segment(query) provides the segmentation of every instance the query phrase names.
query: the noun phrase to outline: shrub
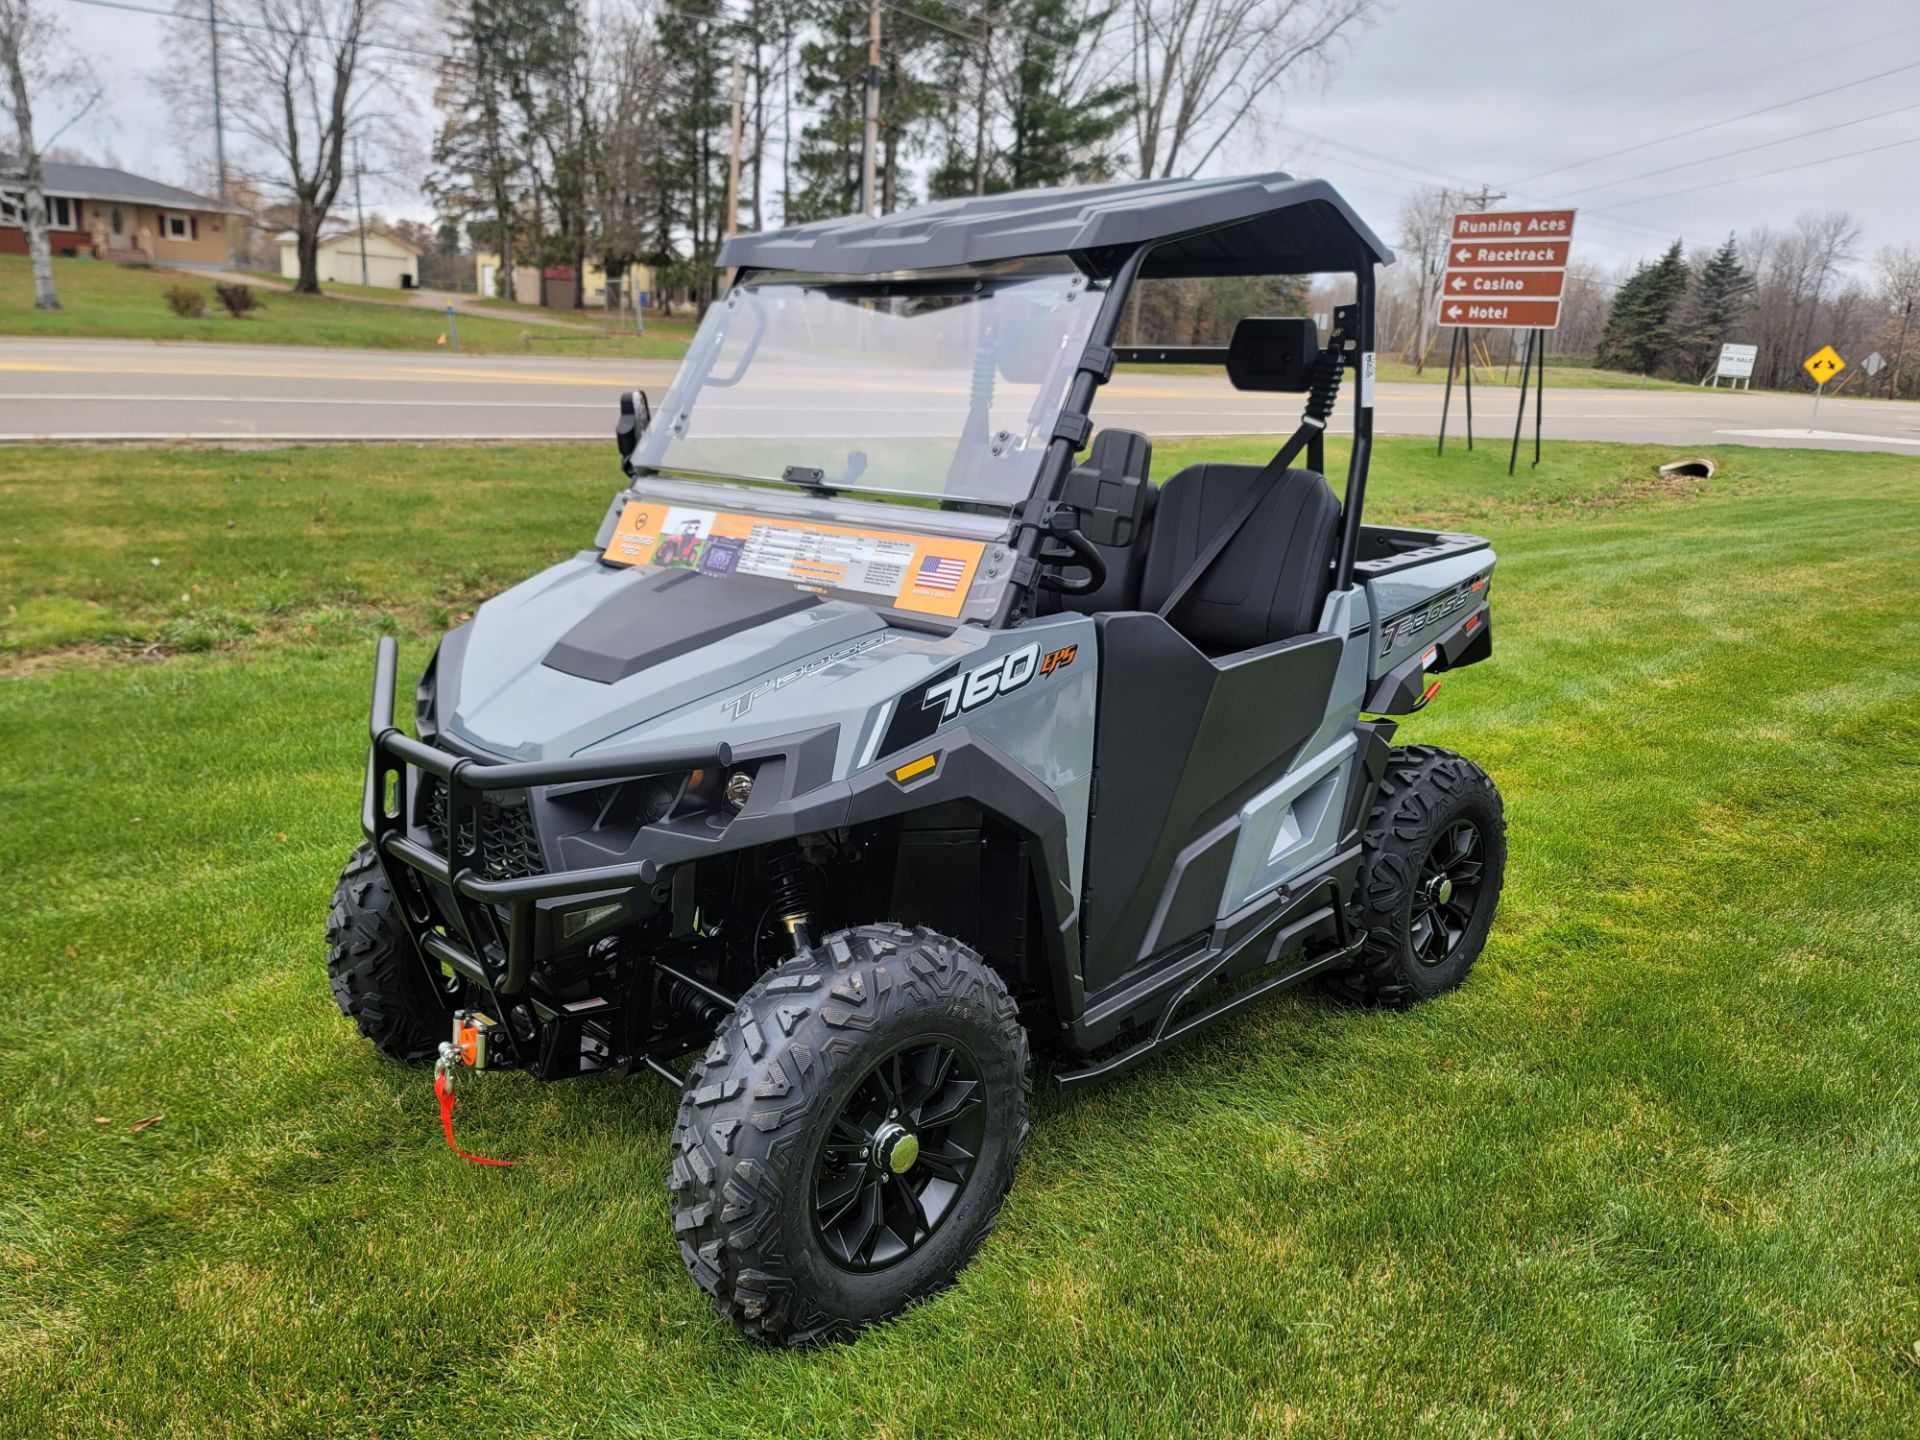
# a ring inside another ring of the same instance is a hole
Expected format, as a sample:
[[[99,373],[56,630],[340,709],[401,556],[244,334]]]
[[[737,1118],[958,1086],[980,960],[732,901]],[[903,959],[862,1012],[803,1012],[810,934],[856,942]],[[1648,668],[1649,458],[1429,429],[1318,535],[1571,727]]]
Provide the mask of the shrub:
[[[204,315],[206,306],[205,294],[193,287],[184,285],[174,285],[165,292],[167,302],[173,313],[182,318],[198,318]]]
[[[266,308],[246,283],[223,283],[215,286],[216,295],[228,314],[235,318],[246,318],[252,312]]]

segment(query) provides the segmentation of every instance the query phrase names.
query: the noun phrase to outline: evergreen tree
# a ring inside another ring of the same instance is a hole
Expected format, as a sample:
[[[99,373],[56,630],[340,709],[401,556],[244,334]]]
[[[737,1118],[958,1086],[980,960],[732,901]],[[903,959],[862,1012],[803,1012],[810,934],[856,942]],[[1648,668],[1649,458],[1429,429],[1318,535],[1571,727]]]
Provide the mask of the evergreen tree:
[[[1131,117],[1132,84],[1095,73],[1093,52],[1116,11],[1096,0],[1017,0],[985,19],[999,28],[983,32],[990,38],[950,44],[942,69],[961,82],[943,92],[938,116],[940,161],[929,178],[929,195],[935,198],[1038,186],[1096,182],[1114,178],[1127,165],[1115,142]]]
[[[718,40],[725,30],[724,15],[717,0],[683,0],[673,8],[660,10],[657,21],[663,92],[658,124],[661,140],[653,186],[657,207],[653,245],[666,287],[686,289],[702,307],[712,299],[718,277],[715,264],[723,232],[730,98],[730,68]]]
[[[1599,367],[1652,376],[1674,349],[1676,341],[1675,313],[1687,290],[1689,278],[1680,242],[1676,241],[1658,263],[1642,264],[1618,291],[1598,343],[1595,362]]]
[[[783,223],[792,224],[859,211],[864,137],[865,83],[869,49],[868,4],[849,0],[815,0],[809,17],[811,33],[800,47],[797,79],[802,100],[817,111],[803,129],[793,160],[794,191]]]
[[[1756,289],[1756,281],[1743,265],[1734,237],[1730,236],[1702,268],[1695,284],[1683,341],[1692,374],[1698,374],[1714,363],[1723,343],[1733,335],[1748,310]]]
[[[1113,142],[1130,117],[1131,85],[1121,81],[1083,92],[1076,83],[1083,67],[1084,54],[1103,30],[1113,11],[1088,9],[1078,0],[1021,0],[1011,8],[1013,56],[1008,86],[1009,136],[999,173],[990,180],[989,188],[1015,189],[1109,180],[1124,163]]]

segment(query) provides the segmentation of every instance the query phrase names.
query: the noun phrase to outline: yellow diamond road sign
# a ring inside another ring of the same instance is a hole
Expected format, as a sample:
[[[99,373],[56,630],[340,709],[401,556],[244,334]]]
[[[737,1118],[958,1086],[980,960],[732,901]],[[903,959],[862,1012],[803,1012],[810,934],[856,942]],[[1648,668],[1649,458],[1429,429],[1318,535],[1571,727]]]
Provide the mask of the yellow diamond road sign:
[[[1802,362],[1804,368],[1821,386],[1828,382],[1846,367],[1846,361],[1828,344]]]

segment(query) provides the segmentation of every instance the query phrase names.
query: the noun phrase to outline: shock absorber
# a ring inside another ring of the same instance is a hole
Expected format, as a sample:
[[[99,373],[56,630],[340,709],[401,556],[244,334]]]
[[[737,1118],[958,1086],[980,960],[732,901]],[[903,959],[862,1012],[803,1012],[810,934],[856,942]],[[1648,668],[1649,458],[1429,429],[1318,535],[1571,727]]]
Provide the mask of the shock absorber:
[[[1313,366],[1311,384],[1303,418],[1317,420],[1323,427],[1332,417],[1338,397],[1344,370],[1344,361],[1337,332],[1328,346],[1321,351]]]
[[[798,949],[812,945],[811,928],[818,905],[823,878],[817,866],[806,860],[797,849],[771,857],[767,863],[767,877],[771,902],[771,911],[788,931]]]

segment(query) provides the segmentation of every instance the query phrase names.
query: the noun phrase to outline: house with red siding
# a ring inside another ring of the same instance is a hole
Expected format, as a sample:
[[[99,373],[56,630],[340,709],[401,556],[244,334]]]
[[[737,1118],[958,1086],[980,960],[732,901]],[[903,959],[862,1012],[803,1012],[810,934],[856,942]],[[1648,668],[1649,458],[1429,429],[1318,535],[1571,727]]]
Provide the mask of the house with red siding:
[[[52,251],[57,256],[79,256],[187,267],[223,268],[230,265],[231,231],[248,213],[241,207],[110,167],[46,162],[42,165]],[[11,158],[0,154],[0,254],[25,254],[27,250],[21,174]]]

